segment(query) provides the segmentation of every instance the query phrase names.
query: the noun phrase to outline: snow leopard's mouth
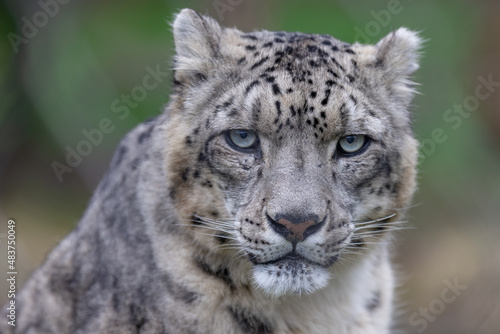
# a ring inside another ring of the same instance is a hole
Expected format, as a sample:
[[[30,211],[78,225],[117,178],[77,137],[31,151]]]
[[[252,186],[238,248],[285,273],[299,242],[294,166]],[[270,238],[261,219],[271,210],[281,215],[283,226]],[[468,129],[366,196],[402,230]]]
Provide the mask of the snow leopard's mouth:
[[[294,267],[298,266],[302,263],[314,265],[324,267],[328,267],[334,264],[339,259],[339,255],[335,255],[330,258],[324,263],[319,263],[309,259],[308,258],[297,253],[294,250],[279,258],[270,261],[258,263],[253,264],[260,265],[278,265],[278,267],[286,266],[290,267]]]

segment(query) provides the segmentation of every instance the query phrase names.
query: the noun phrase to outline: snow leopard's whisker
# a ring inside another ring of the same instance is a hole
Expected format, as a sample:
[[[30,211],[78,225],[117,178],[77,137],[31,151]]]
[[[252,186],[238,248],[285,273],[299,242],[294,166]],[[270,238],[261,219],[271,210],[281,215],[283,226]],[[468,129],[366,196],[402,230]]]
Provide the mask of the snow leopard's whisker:
[[[202,219],[191,219],[190,221],[198,224],[198,226],[204,225],[205,226],[211,226],[227,228],[234,229],[234,223],[230,222],[218,221],[214,220]]]
[[[406,230],[415,229],[415,228],[410,226],[406,227],[392,226],[387,227],[387,228],[384,226],[380,226],[381,227],[384,229],[376,230],[365,230],[360,232],[356,231],[354,233],[359,236],[360,235],[380,234],[384,234],[388,232],[390,232],[402,230]],[[374,228],[380,227],[378,226],[374,226],[376,227]]]
[[[413,208],[418,207],[424,204],[423,202],[418,202],[420,203],[415,203],[411,205],[406,206],[397,208],[393,208],[392,210],[395,211],[402,211],[404,212],[408,210]]]
[[[225,218],[223,217],[219,217],[219,219],[212,219],[214,218],[200,216],[195,214],[195,215],[192,216],[195,217],[199,219],[209,221],[226,222],[231,222],[235,220],[233,217],[229,217]]]
[[[214,248],[217,250],[240,250],[241,248],[238,244],[234,243],[235,244],[227,244],[219,245]]]
[[[369,242],[365,241],[361,243],[352,243],[349,245],[356,245],[360,246],[367,245],[391,245],[391,243],[387,242]],[[349,246],[346,246],[346,250],[348,247]]]
[[[356,225],[360,225],[369,224],[373,223],[380,222],[384,221],[393,217],[397,214],[395,213],[394,213],[387,216],[372,220],[362,222],[356,221],[350,221]]]
[[[393,225],[397,226],[402,225],[408,223],[408,221],[396,221],[392,222],[386,222],[388,223],[379,222],[368,224],[363,225],[359,226],[355,225],[355,230],[367,229],[370,228],[380,226],[389,226]]]
[[[230,261],[234,262],[246,257],[246,253],[245,253],[244,249],[241,249],[233,255],[230,260]]]
[[[344,269],[347,269],[347,267],[344,262],[349,262],[347,263],[352,264],[353,262],[346,259],[339,259],[339,261],[337,263],[341,265]]]
[[[237,251],[235,252],[239,251],[241,248],[234,245],[232,246],[234,247],[216,247],[215,250],[218,251],[233,251],[231,252]],[[230,261],[234,261],[233,260],[234,253],[233,255],[230,260]]]
[[[183,223],[176,224],[177,226],[204,227],[213,227],[230,228],[234,228],[234,226],[230,225],[218,224],[209,222],[194,220],[189,220],[193,223],[197,223],[195,224],[181,224]]]
[[[181,224],[177,226],[188,226],[193,227],[193,226],[197,228],[215,231],[221,232],[234,236],[236,236],[234,230],[230,230],[223,228],[215,226],[196,225],[186,224]]]
[[[381,235],[381,236],[386,234],[389,232],[395,232],[399,231],[410,230],[415,229],[411,227],[403,228],[403,227],[401,228],[396,228],[383,230],[377,231],[364,231],[366,232],[356,234],[356,236],[368,236]]]
[[[343,250],[342,254],[351,255],[363,255],[363,253],[350,250],[353,249],[357,249],[355,248],[350,248],[346,247],[344,251]]]
[[[228,227],[233,227],[234,229],[234,224],[230,222],[217,221],[213,220],[202,219],[196,220],[192,219],[194,220],[190,220],[190,221],[206,225],[212,225]]]
[[[232,240],[236,240],[236,239],[229,237],[224,236],[216,234],[207,233],[203,233],[198,231],[196,233],[200,235],[203,235],[213,237],[219,237],[225,239]]]

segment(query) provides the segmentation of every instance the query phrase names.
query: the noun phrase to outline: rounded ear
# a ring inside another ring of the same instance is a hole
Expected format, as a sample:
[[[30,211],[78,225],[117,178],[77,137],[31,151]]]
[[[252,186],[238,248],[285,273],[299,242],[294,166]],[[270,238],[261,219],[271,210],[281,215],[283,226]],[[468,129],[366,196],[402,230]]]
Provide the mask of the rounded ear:
[[[411,75],[419,68],[418,62],[423,41],[416,32],[411,31],[405,28],[401,28],[386,36],[376,44],[376,55],[375,66],[382,70],[382,79],[384,84],[405,99],[411,99],[415,92],[413,88],[415,84],[410,79]]]
[[[196,12],[190,9],[182,9],[176,16],[172,25],[175,45],[176,55],[174,59],[175,80],[181,83],[194,84],[208,77],[210,72],[214,67],[214,60],[219,56],[219,41],[222,29],[216,21],[209,17],[203,16]]]

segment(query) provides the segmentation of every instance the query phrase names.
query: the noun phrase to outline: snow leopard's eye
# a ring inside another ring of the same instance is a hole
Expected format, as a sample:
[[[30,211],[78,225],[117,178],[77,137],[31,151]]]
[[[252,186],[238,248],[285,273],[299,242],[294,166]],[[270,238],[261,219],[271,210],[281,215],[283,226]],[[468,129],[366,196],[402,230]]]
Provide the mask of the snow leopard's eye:
[[[367,147],[369,143],[369,137],[362,135],[349,135],[341,138],[338,143],[338,152],[344,156],[348,156],[358,154],[363,152]]]
[[[256,134],[252,131],[239,129],[231,130],[226,132],[226,138],[229,144],[237,149],[242,150],[252,150],[258,148],[258,138]]]

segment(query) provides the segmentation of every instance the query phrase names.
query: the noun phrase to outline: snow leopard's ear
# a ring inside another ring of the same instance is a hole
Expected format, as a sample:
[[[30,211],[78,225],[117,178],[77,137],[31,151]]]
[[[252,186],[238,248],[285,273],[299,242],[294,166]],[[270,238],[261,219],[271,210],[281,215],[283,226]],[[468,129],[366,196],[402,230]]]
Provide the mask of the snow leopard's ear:
[[[402,98],[409,102],[415,92],[413,88],[415,85],[410,79],[411,76],[419,67],[418,61],[423,41],[416,32],[411,31],[405,28],[401,28],[386,36],[381,41],[376,44],[376,53],[375,66],[382,69],[382,83],[389,87]]]
[[[219,52],[219,41],[222,29],[214,19],[202,15],[190,9],[183,9],[177,14],[173,23],[173,33],[174,37],[176,54],[174,64],[175,76],[175,80],[183,84],[193,85],[202,80],[206,80],[214,66],[214,60],[217,59]]]

